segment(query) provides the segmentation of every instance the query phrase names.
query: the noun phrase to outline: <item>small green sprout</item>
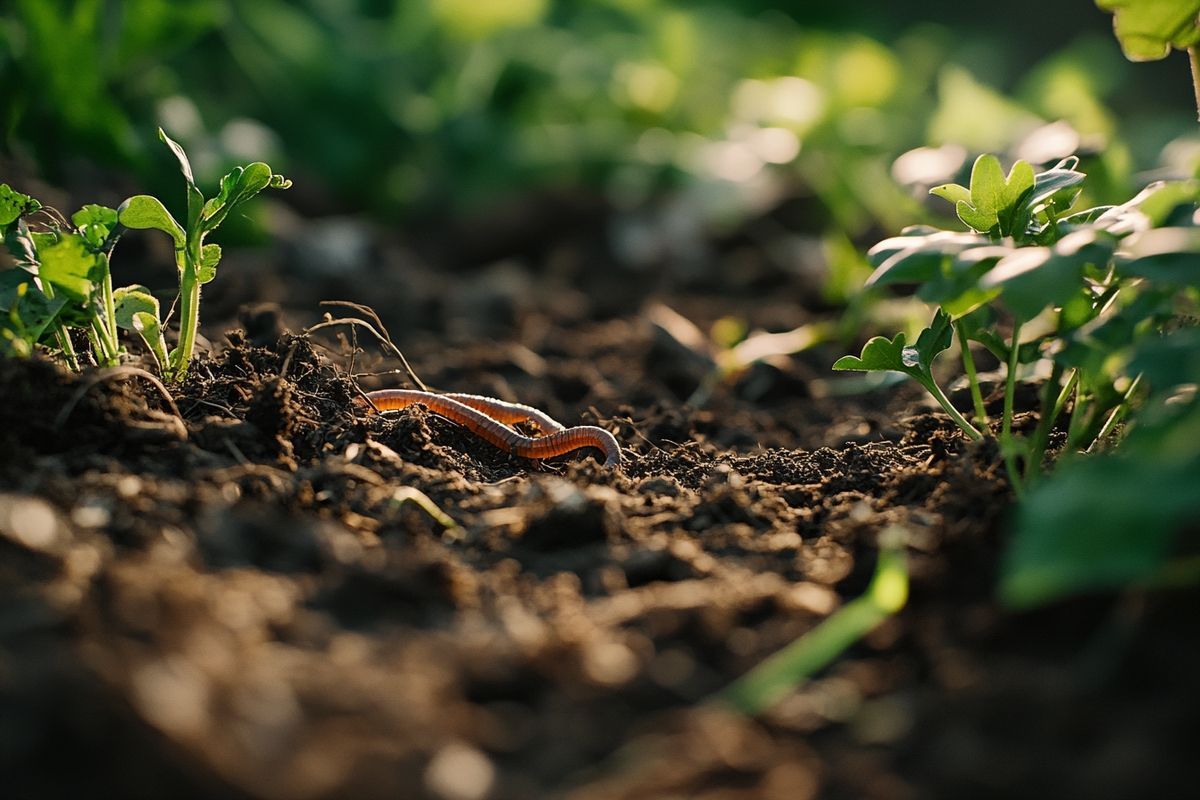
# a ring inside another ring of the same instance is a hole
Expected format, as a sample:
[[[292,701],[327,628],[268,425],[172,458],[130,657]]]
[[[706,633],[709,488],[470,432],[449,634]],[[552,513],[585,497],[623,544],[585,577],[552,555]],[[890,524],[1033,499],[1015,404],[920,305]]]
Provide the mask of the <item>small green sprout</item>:
[[[159,137],[171,150],[178,162],[186,184],[187,208],[186,226],[180,225],[157,198],[146,195],[137,195],[126,200],[117,211],[121,225],[134,229],[156,229],[168,234],[173,240],[180,283],[180,330],[178,344],[167,356],[163,369],[168,380],[180,381],[185,376],[193,354],[198,327],[201,286],[213,280],[222,253],[218,245],[205,242],[205,238],[220,225],[231,212],[266,188],[287,189],[292,182],[273,171],[266,163],[258,162],[236,168],[221,179],[218,194],[206,200],[196,184],[186,152],[160,128]],[[156,311],[143,303],[130,314],[130,324],[144,336],[153,336],[163,328]],[[150,347],[157,353],[157,342]]]
[[[906,531],[894,526],[881,532],[879,558],[873,578],[865,593],[836,611],[809,632],[763,661],[719,695],[717,701],[753,716],[765,711],[832,661],[888,618],[902,610],[908,600],[909,578],[904,543]]]

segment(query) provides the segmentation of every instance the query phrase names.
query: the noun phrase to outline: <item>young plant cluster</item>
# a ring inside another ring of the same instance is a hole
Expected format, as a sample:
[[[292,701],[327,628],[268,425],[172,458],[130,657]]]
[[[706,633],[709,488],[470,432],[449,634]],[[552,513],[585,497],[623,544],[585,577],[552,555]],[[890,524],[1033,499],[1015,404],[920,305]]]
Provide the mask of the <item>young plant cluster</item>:
[[[181,226],[158,199],[144,194],[129,198],[117,209],[87,204],[68,220],[58,212],[0,183],[0,231],[17,267],[0,273],[0,352],[26,357],[39,345],[58,350],[71,368],[77,370],[86,362],[76,347],[86,339],[86,359],[99,366],[116,366],[125,354],[117,329],[137,332],[145,343],[164,377],[172,381],[183,380],[193,355],[198,327],[201,286],[213,279],[222,254],[219,246],[204,241],[231,212],[266,188],[289,188],[291,182],[260,161],[237,168],[222,178],[217,195],[207,200],[197,187],[186,152],[160,129],[159,136],[177,158],[187,186],[187,223]],[[167,321],[161,316],[159,302],[145,286],[133,285],[114,289],[110,266],[113,251],[124,229],[157,229],[173,239],[179,282],[179,332],[176,346],[168,351],[164,333]]]
[[[1014,489],[1022,499],[1018,535],[1010,559],[1004,591],[1015,604],[1037,602],[1064,591],[1127,579],[1164,561],[1172,535],[1190,514],[1200,513],[1200,496],[1193,490],[1200,477],[1200,411],[1195,389],[1200,377],[1200,210],[1200,181],[1193,179],[1154,183],[1125,204],[1073,210],[1086,178],[1073,157],[1037,174],[1029,164],[1018,160],[1006,176],[997,157],[983,154],[974,164],[969,187],[949,183],[930,192],[951,202],[966,231],[914,226],[876,245],[867,255],[876,268],[868,283],[873,286],[915,285],[916,296],[936,307],[932,321],[911,344],[901,335],[871,338],[858,356],[844,356],[833,367],[838,370],[899,371],[924,386],[969,439],[996,436]],[[934,360],[955,341],[974,406],[969,418],[951,405],[933,373]],[[989,419],[971,348],[974,342],[991,352],[1003,367],[1004,393],[1000,420]],[[1037,424],[1026,436],[1013,431],[1015,386],[1022,376],[1041,380]],[[1055,430],[1067,468],[1046,481],[1038,481]],[[1079,458],[1126,437],[1119,458]],[[1130,537],[1139,522],[1156,533]]]

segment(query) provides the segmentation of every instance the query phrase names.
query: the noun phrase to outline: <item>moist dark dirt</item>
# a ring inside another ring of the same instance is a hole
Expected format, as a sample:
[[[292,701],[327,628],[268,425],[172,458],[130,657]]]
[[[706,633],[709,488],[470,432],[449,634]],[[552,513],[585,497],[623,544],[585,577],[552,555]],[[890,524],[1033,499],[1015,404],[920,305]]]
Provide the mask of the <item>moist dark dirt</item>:
[[[69,374],[45,360],[0,363],[0,773],[6,797],[505,798],[1078,798],[1185,797],[1194,785],[1194,722],[1200,709],[1194,596],[1092,597],[1021,615],[1003,611],[993,598],[1012,498],[994,445],[969,445],[910,388],[849,396],[830,391],[829,349],[770,361],[718,384],[701,410],[684,405],[709,368],[634,309],[615,316],[588,304],[586,260],[564,273],[561,285],[586,287],[515,307],[532,281],[518,270],[468,276],[479,296],[428,274],[384,316],[424,380],[441,390],[483,393],[538,406],[565,423],[603,425],[623,443],[625,467],[607,471],[586,451],[543,463],[512,457],[419,407],[391,416],[365,413],[358,389],[402,384],[364,332],[291,333],[272,306],[243,307],[241,322],[199,359],[170,402],[139,372]],[[864,590],[874,569],[879,533],[898,526],[907,536],[913,593],[907,608],[758,720],[743,718],[710,701],[715,693]],[[671,300],[698,320],[740,309],[751,319],[804,323],[804,314],[694,285]],[[473,313],[396,312],[446,288],[444,303]],[[405,494],[415,488],[456,523],[446,528]],[[213,297],[211,308],[237,308],[234,291]]]

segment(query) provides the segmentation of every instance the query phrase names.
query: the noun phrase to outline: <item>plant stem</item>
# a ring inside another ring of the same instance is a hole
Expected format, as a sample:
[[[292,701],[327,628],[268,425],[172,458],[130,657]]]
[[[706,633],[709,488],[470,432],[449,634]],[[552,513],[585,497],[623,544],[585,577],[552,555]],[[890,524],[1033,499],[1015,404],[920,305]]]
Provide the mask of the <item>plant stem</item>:
[[[1128,409],[1130,399],[1139,386],[1142,377],[1141,373],[1133,379],[1125,393],[1121,402],[1113,410],[1103,425],[1096,437],[1088,448],[1087,452],[1092,452],[1098,442],[1108,436],[1124,414]]]
[[[1064,368],[1056,362],[1053,366],[1051,376],[1043,388],[1039,419],[1026,465],[1025,480],[1030,481],[1040,472],[1041,464],[1048,442],[1050,432],[1056,419],[1060,401],[1065,393],[1065,387],[1059,387]]]
[[[55,336],[69,368],[75,372],[79,372],[80,368],[77,355],[71,340],[69,332],[64,324],[60,321],[55,321]]]
[[[192,351],[196,346],[196,330],[199,323],[200,301],[200,281],[196,274],[196,268],[189,259],[179,283],[179,342],[175,342],[175,348],[170,355],[170,380],[181,381],[187,373],[187,365],[192,361]]]
[[[927,382],[921,381],[924,386],[952,419],[972,441],[981,441],[984,435],[973,426],[953,406],[937,384],[931,380]]]
[[[1200,50],[1195,46],[1187,48],[1191,70],[1195,100],[1197,105],[1198,120],[1200,120]]]
[[[1006,380],[1000,440],[1006,468],[1014,492],[1020,500],[1023,496],[1024,489],[1018,469],[1014,449],[1015,444],[1012,434],[1012,427],[1016,372],[1019,362],[1019,337],[1022,323],[1019,318],[1015,318],[1006,372]]]
[[[1073,368],[1067,381],[1064,385],[1056,401],[1053,411],[1053,417],[1056,418],[1061,414],[1070,395],[1078,383],[1080,374],[1078,368]]]
[[[960,321],[955,321],[954,326],[959,339],[962,358],[970,389],[975,409],[977,422],[985,436],[992,434],[978,380],[976,367],[965,330]]]
[[[1006,374],[1006,382],[1002,423],[1002,436],[1007,437],[1011,435],[1015,389],[1016,372],[1019,362],[1019,336],[1022,324],[1021,319],[1015,319]]]

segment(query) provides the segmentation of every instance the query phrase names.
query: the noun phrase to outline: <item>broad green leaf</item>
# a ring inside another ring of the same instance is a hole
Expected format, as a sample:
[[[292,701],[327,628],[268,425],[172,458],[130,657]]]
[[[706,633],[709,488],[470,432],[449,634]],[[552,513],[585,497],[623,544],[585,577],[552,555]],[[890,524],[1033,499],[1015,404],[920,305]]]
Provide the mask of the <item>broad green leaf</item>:
[[[1182,385],[1200,383],[1200,328],[1186,328],[1162,337],[1151,337],[1140,342],[1129,368],[1132,373],[1141,374],[1152,390],[1162,393],[1173,390]]]
[[[859,357],[848,355],[839,358],[831,368],[838,371],[890,371],[909,372],[903,358],[906,338],[902,331],[890,340],[883,336],[874,337],[866,342]]]
[[[14,224],[8,225],[4,231],[4,244],[15,262],[19,265],[37,266],[37,253],[32,232],[29,229],[24,219],[17,219]]]
[[[126,330],[135,330],[133,318],[136,313],[151,313],[157,318],[161,309],[158,301],[145,286],[137,285],[132,285],[113,290],[113,297],[116,323],[119,327]]]
[[[906,345],[906,336],[900,332],[891,340],[881,336],[873,338],[866,343],[858,357],[848,355],[841,358],[833,365],[833,370],[872,371],[898,371],[910,375],[926,386],[932,383],[931,366],[935,357],[950,346],[953,340],[953,330],[950,318],[943,310],[939,309],[929,327],[922,331],[914,345]]]
[[[154,229],[162,231],[171,236],[177,249],[184,247],[186,242],[186,233],[158,199],[148,195],[139,195],[127,198],[118,209],[118,218],[121,224],[130,229]]]
[[[924,374],[930,375],[933,361],[936,356],[950,347],[953,341],[953,329],[951,317],[943,310],[939,308],[929,326],[920,333],[914,347],[906,348],[903,356],[906,364],[921,369]]]
[[[215,278],[216,272],[216,268],[221,258],[222,254],[220,246],[216,244],[205,244],[202,249],[201,254],[201,259],[198,269],[197,276],[201,284],[206,284]]]
[[[64,294],[50,299],[37,286],[31,273],[21,269],[14,269],[0,273],[0,329],[15,354],[27,356],[33,345],[37,343],[60,313],[68,301]],[[18,349],[11,346],[24,342],[24,346]]]
[[[1117,254],[1118,271],[1121,275],[1147,278],[1159,284],[1200,287],[1200,228],[1190,227],[1168,227],[1151,229],[1132,234],[1124,239]]]
[[[949,257],[958,255],[969,249],[995,245],[994,241],[978,234],[941,231],[927,235],[894,237],[879,243],[868,252],[868,260],[878,266],[868,280],[866,286],[884,285],[900,283],[919,283],[934,279],[940,275],[943,266]]]
[[[1061,306],[1083,287],[1083,272],[1085,264],[1106,262],[1111,254],[1113,243],[1110,238],[1094,230],[1080,230],[1067,235],[1053,247],[1023,247],[1001,260],[980,281],[980,286],[985,289],[1002,288],[1004,302],[1021,318],[1030,319],[1047,306]]]
[[[1200,470],[1156,464],[1152,459],[1127,460],[1108,457],[1063,465],[1054,476],[1036,487],[1017,508],[1016,535],[1005,557],[999,594],[1008,605],[1021,608],[1042,604],[1071,593],[1117,587],[1156,573],[1167,555],[1175,533],[1188,514],[1200,513]]]
[[[159,302],[144,286],[134,285],[114,290],[115,315],[118,326],[126,330],[131,330],[139,334],[150,350],[158,365],[160,372],[166,367],[168,359],[166,345],[159,319],[160,309]]]
[[[80,234],[92,249],[98,251],[103,247],[106,241],[118,223],[118,214],[116,210],[101,205],[92,204],[84,206],[72,216],[72,222]]]
[[[16,302],[20,286],[28,284],[34,284],[36,279],[35,273],[28,269],[21,267],[0,271],[0,312],[8,312]]]
[[[39,276],[53,287],[56,295],[61,292],[75,302],[88,303],[97,283],[103,276],[102,256],[89,251],[82,237],[76,234],[64,234],[57,243],[39,249],[40,265]]]
[[[1200,41],[1200,29],[1196,26],[1200,14],[1200,0],[1096,0],[1097,7],[1114,14],[1114,32],[1126,57],[1132,61],[1158,60],[1166,57],[1172,48],[1184,50]]]
[[[0,184],[0,227],[7,227],[21,217],[34,212],[42,208],[42,204],[28,195],[15,191],[7,184]]]
[[[1122,236],[1162,225],[1175,215],[1178,209],[1191,210],[1200,199],[1200,180],[1153,182],[1126,203],[1106,210],[1095,221],[1095,225],[1116,236]]]

